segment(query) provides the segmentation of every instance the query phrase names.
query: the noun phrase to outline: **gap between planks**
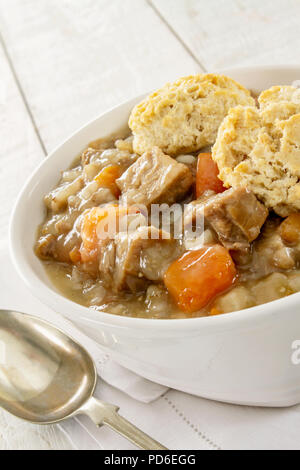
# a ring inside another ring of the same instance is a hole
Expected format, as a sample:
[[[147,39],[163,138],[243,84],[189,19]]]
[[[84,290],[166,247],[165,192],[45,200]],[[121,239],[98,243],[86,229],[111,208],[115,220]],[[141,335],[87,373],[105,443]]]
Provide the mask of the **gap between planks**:
[[[185,50],[190,56],[199,66],[202,70],[202,71],[206,73],[208,72],[206,68],[203,64],[193,52],[189,47],[182,39],[181,37],[172,26],[161,13],[157,7],[153,4],[152,0],[146,0],[147,4],[152,8],[155,13],[160,19],[163,23],[182,46]]]
[[[0,43],[15,81],[17,87],[24,104],[27,111],[34,130],[42,149],[45,156],[48,154],[47,149],[40,132],[36,121],[25,92],[22,85],[7,46],[2,34],[0,33]],[[176,39],[181,45],[187,53],[194,61],[198,65],[202,71],[206,72],[206,69],[202,63],[174,29],[168,21],[164,17],[151,0],[146,0],[146,2],[160,20],[169,31]]]
[[[14,78],[17,87],[24,104],[27,111],[35,132],[42,149],[45,156],[47,156],[47,151],[44,143],[38,128],[33,114],[30,108],[29,104],[22,86],[17,73],[10,56],[5,42],[0,31],[0,43],[10,69]]]

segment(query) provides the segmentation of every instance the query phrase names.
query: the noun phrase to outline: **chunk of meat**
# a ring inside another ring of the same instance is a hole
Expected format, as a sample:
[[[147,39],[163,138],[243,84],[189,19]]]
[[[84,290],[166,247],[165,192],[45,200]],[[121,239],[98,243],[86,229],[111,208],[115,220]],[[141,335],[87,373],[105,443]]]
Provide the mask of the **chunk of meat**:
[[[211,302],[218,294],[225,291],[231,287],[236,277],[236,271],[234,263],[228,251],[222,245],[215,245],[195,251],[187,252],[180,258],[170,265],[164,277],[164,281],[167,288],[181,310],[192,313],[201,309]]]
[[[164,154],[158,147],[154,147],[151,151],[147,152],[141,157],[116,181],[122,193],[121,202],[129,205],[134,204],[144,205],[148,208],[153,204],[165,203],[171,204],[183,198],[189,190],[193,182],[193,177],[191,172],[187,166],[178,162],[170,157]]]
[[[35,246],[35,250],[38,256],[42,259],[54,259],[57,261],[64,263],[71,263],[76,257],[77,261],[79,256],[74,254],[79,251],[81,241],[80,229],[81,225],[81,215],[75,212],[67,213],[53,216],[49,221],[40,228],[40,235]]]
[[[38,257],[42,259],[48,259],[52,257],[55,252],[56,238],[53,234],[48,234],[44,236],[42,236],[39,238],[35,247],[35,251]]]
[[[69,234],[56,236],[49,234],[45,236],[40,237],[36,245],[35,250],[38,257],[46,260],[53,259],[59,262],[66,263],[72,262],[72,257],[75,253],[75,251],[79,252],[80,241],[77,235],[73,230]]]
[[[222,193],[204,198],[205,199],[192,202],[188,207],[185,216],[185,222],[186,226],[193,224],[197,216],[204,217],[204,222],[215,231],[219,240],[228,250],[237,251],[249,251],[251,243],[259,236],[261,228],[267,219],[268,211],[257,199],[253,193],[245,188],[240,187],[238,188],[233,188]]]
[[[143,226],[131,233],[121,232],[117,234],[114,240],[107,241],[105,244],[101,244],[99,270],[107,284],[111,284],[116,291],[125,290],[137,291],[145,289],[149,281],[157,282],[162,280],[165,272],[172,261],[178,257],[181,252],[181,248],[179,244],[176,240],[170,238],[169,234],[154,227]]]

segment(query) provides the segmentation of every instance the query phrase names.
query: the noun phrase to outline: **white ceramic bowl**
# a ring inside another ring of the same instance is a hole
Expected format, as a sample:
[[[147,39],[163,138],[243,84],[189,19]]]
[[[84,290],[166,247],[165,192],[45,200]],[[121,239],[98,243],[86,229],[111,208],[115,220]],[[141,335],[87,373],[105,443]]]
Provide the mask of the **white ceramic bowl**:
[[[114,132],[126,124],[130,111],[140,97],[107,112],[80,130],[50,155],[37,169],[26,184],[18,200],[13,213],[10,230],[11,255],[19,273],[34,295],[46,304],[69,319],[110,352],[116,361],[135,372],[153,381],[196,395],[221,401],[241,404],[265,406],[289,406],[300,402],[300,367],[292,364],[292,343],[300,337],[300,293],[271,303],[246,310],[216,317],[180,320],[154,320],[127,318],[93,311],[72,302],[61,295],[50,282],[41,263],[33,251],[37,227],[44,218],[43,195],[58,183],[60,172],[70,166],[75,156],[91,141]],[[279,84],[289,84],[300,78],[300,67],[283,66],[279,67],[246,68],[224,71],[247,87],[257,91]]]

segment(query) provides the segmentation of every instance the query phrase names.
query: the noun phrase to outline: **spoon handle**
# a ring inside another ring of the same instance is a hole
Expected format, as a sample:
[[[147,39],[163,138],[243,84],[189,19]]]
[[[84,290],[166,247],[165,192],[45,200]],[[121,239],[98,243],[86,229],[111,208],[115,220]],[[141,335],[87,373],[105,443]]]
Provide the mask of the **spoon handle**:
[[[108,426],[115,431],[126,438],[142,450],[167,450],[166,448],[146,434],[124,418],[118,414],[119,408],[113,405],[108,404],[92,397],[80,410],[81,413],[88,415],[97,426],[107,425]]]

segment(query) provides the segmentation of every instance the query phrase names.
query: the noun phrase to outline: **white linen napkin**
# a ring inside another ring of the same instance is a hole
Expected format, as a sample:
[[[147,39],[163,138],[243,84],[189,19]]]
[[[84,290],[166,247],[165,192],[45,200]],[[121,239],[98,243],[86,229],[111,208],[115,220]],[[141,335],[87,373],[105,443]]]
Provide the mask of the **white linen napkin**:
[[[96,363],[98,374],[102,378],[96,390],[96,397],[120,406],[120,413],[170,449],[179,450],[220,450],[249,450],[269,449],[300,450],[299,430],[300,414],[300,406],[287,409],[267,409],[236,406],[210,401],[173,390],[168,390],[164,387],[153,383],[136,375],[117,364],[93,342],[69,322],[42,304],[32,296],[19,278],[4,247],[0,252],[0,283],[1,287],[0,308],[14,309],[39,316],[58,326],[77,340],[90,352]],[[76,449],[130,450],[135,448],[132,444],[106,427],[98,428],[85,416],[73,418],[58,425]]]

